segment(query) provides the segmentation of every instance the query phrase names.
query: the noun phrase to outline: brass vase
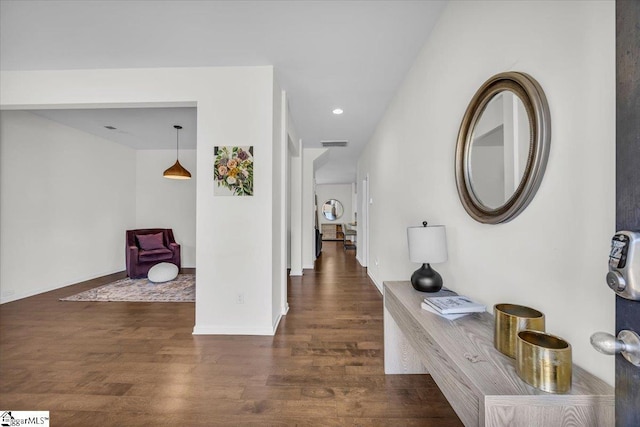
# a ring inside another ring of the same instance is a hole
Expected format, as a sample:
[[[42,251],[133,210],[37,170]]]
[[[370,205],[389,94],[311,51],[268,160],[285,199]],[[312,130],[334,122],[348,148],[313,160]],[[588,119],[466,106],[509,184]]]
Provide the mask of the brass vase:
[[[531,330],[545,331],[545,317],[543,313],[535,309],[524,306],[512,304],[496,304],[494,307],[495,325],[494,336],[494,345],[497,350],[510,357],[515,358],[516,351],[517,335],[519,331],[528,329]]]
[[[527,383],[546,392],[555,393],[565,393],[571,390],[572,372],[572,356],[571,345],[562,338],[539,331],[526,330],[519,332],[516,351],[516,373]]]

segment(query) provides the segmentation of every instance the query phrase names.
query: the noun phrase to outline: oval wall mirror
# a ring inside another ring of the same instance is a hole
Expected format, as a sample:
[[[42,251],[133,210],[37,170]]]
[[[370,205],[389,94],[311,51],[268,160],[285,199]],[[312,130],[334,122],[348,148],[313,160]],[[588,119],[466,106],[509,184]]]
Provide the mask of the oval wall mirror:
[[[495,75],[485,82],[476,93],[467,108],[461,124],[456,147],[456,184],[461,201],[466,211],[476,220],[483,223],[495,224],[509,221],[523,211],[533,198],[542,180],[548,157],[550,141],[550,115],[545,95],[539,84],[528,74],[517,72],[507,72]]]
[[[341,202],[335,199],[330,199],[323,204],[322,209],[322,213],[325,218],[330,221],[334,221],[340,218],[343,214],[344,210]]]

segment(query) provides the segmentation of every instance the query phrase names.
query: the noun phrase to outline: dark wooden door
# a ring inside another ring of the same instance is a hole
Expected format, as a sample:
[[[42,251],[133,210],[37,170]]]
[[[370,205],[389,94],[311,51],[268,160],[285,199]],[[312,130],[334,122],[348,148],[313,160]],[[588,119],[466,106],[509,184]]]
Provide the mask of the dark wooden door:
[[[616,123],[616,230],[640,231],[640,0],[616,0],[616,92],[617,98]],[[640,368],[631,364],[620,355],[616,355],[615,391],[616,395],[616,426],[623,427],[640,426]],[[616,297],[616,335],[620,330],[627,329],[640,333],[640,302]]]

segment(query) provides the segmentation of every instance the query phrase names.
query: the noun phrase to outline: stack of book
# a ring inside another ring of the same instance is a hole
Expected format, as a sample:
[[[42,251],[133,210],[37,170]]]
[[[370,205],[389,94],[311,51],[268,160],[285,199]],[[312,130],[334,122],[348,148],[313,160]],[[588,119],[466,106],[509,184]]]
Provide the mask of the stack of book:
[[[447,319],[452,320],[459,318],[471,313],[484,312],[487,308],[483,305],[475,302],[464,296],[436,296],[425,298],[421,305],[423,309],[436,314]]]

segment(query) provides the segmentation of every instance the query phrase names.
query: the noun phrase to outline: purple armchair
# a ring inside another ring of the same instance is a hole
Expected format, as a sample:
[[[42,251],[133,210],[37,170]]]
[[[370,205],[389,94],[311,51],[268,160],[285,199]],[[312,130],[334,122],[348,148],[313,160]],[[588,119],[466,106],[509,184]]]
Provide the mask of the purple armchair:
[[[126,266],[127,274],[130,278],[134,279],[147,277],[148,272],[151,267],[162,262],[174,263],[179,269],[181,265],[180,245],[176,243],[173,234],[172,229],[163,229],[156,228],[152,229],[148,229],[126,230]]]

